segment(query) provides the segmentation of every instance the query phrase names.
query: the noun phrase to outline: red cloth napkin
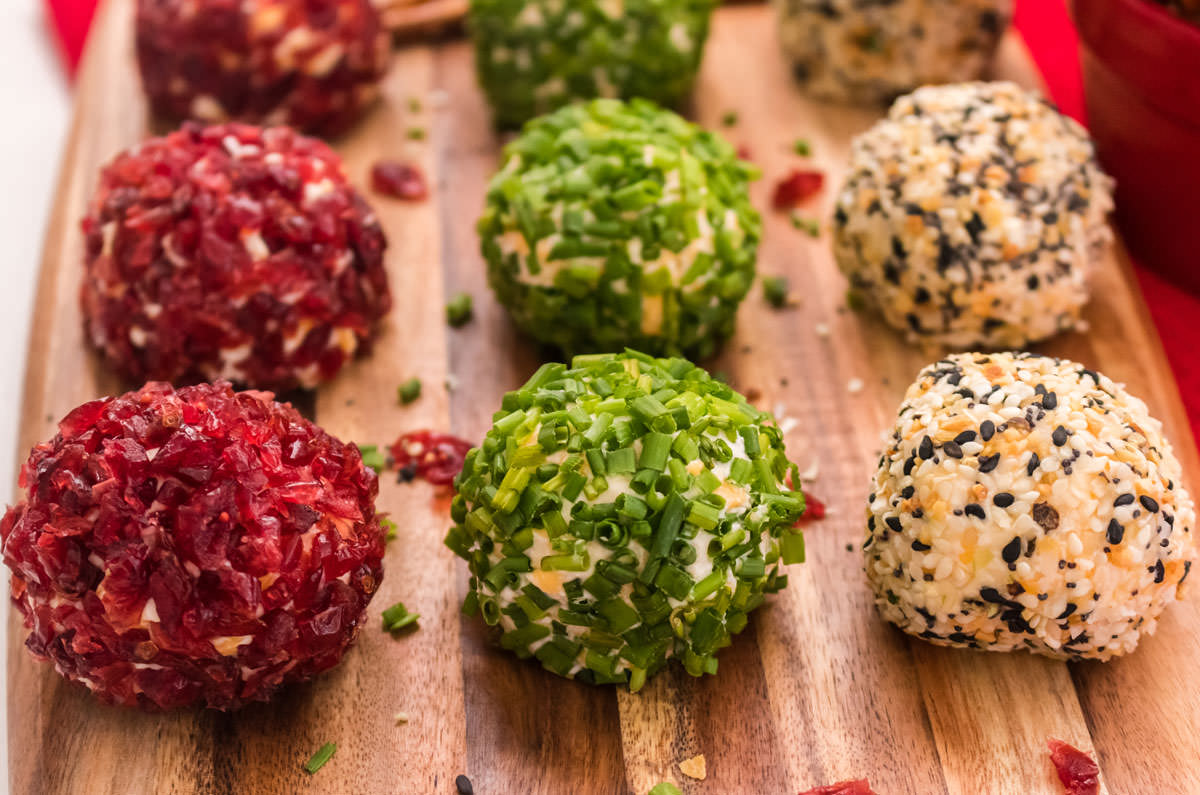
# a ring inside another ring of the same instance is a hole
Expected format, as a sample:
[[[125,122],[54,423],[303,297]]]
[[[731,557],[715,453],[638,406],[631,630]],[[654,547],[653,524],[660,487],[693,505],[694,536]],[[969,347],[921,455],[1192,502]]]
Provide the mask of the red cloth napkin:
[[[1016,0],[1015,26],[1024,38],[1054,100],[1064,113],[1084,122],[1084,104],[1076,35],[1063,0]],[[1200,298],[1184,292],[1139,266],[1137,272],[1140,284],[1163,342],[1181,392],[1194,433],[1200,438],[1200,367],[1196,367],[1200,341],[1200,324],[1192,320],[1200,316]],[[73,72],[77,64],[94,12],[97,0],[46,0],[65,57]]]

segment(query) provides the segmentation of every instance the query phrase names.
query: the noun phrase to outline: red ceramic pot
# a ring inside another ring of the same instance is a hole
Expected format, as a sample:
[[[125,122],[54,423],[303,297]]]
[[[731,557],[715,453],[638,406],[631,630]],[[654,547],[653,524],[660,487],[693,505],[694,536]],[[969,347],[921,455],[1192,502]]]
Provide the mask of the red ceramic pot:
[[[1089,124],[1102,165],[1116,180],[1116,220],[1126,243],[1139,260],[1192,292],[1200,294],[1200,29],[1148,0],[1071,0],[1073,15],[1080,34],[1082,67]]]

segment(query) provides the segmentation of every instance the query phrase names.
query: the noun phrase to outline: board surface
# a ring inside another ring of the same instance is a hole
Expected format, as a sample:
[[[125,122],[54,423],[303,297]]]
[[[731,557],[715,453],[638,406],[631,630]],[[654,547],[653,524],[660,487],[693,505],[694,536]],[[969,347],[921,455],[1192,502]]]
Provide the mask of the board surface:
[[[880,323],[844,309],[845,283],[832,262],[827,238],[813,240],[768,210],[759,271],[788,275],[804,301],[786,312],[768,310],[756,288],[741,309],[737,336],[710,366],[798,423],[786,442],[802,471],[816,461],[820,475],[810,489],[830,506],[829,518],[808,527],[809,563],[790,569],[791,585],[755,614],[748,629],[721,656],[721,674],[696,681],[672,666],[637,695],[565,681],[490,646],[481,622],[458,615],[468,573],[440,542],[448,523],[448,501],[426,486],[383,479],[379,507],[398,520],[401,537],[388,546],[386,579],[357,645],[335,672],[235,714],[200,712],[148,715],[103,706],[27,654],[17,613],[8,628],[10,781],[13,793],[453,792],[455,775],[469,774],[477,793],[643,793],[660,780],[674,780],[687,793],[792,793],[832,781],[866,776],[882,795],[1059,794],[1044,742],[1053,735],[1097,754],[1110,793],[1197,793],[1200,785],[1200,691],[1189,684],[1200,651],[1200,602],[1177,604],[1135,654],[1119,662],[1069,665],[1023,654],[999,655],[936,648],[911,639],[877,619],[861,573],[862,510],[882,431],[926,356],[907,347]],[[518,336],[487,290],[473,227],[499,147],[474,80],[469,46],[462,41],[402,48],[386,84],[384,102],[337,146],[356,185],[379,157],[414,160],[431,176],[432,199],[411,205],[369,195],[392,241],[387,257],[396,303],[372,357],[357,361],[311,399],[316,420],[339,437],[384,445],[404,431],[428,427],[479,439],[504,391],[518,386],[539,364],[536,347]],[[131,0],[107,0],[86,54],[42,267],[29,360],[19,459],[77,403],[123,390],[83,344],[77,298],[81,241],[78,224],[100,165],[150,129],[131,57]],[[729,109],[742,119],[727,135],[748,150],[767,176],[752,189],[757,205],[765,207],[772,182],[800,162],[789,150],[797,136],[810,139],[816,164],[836,187],[852,135],[870,125],[875,113],[812,103],[798,93],[775,46],[770,10],[760,6],[719,10],[691,116],[714,128]],[[1060,338],[1042,350],[1082,361],[1127,384],[1163,420],[1188,473],[1200,471],[1176,387],[1126,259],[1119,252],[1101,264],[1087,317],[1092,332]],[[377,628],[381,609],[400,599],[422,615],[420,631],[395,640]],[[996,74],[1035,86],[1036,74],[1018,40],[1009,38],[997,63]],[[449,329],[441,316],[446,297],[462,289],[475,296],[475,320],[462,330]],[[407,408],[395,405],[395,385],[414,374],[425,382],[425,396]],[[340,748],[316,777],[301,772],[301,764],[327,740]],[[707,758],[708,779],[683,778],[676,763],[700,753]],[[805,212],[827,218],[834,191],[829,187]],[[424,142],[405,137],[412,125],[429,130]]]

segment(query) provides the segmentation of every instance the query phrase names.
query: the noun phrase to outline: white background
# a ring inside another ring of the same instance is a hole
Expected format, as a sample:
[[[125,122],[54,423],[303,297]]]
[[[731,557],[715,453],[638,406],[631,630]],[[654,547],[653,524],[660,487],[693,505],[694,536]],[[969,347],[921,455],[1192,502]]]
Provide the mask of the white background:
[[[0,94],[5,112],[0,115],[0,504],[11,503],[16,476],[16,439],[33,296],[47,216],[69,114],[69,86],[40,0],[0,0]],[[4,719],[0,721],[0,792],[8,791],[6,638],[9,606],[6,568],[0,582],[0,686]]]

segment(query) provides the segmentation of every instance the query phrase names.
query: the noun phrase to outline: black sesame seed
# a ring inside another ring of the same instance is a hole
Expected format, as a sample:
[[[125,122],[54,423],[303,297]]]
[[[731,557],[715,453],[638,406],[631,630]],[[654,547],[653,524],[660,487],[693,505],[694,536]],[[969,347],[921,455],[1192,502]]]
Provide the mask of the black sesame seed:
[[[1125,530],[1124,526],[1119,523],[1114,517],[1110,521],[1107,527],[1106,536],[1109,544],[1116,545],[1121,543]]]
[[[1066,430],[1063,426],[1059,425],[1054,430],[1052,434],[1052,440],[1055,446],[1060,447],[1066,444],[1068,435]]]
[[[998,604],[1005,604],[1008,600],[1003,597],[998,590],[992,587],[985,587],[980,589],[980,598],[986,602]]]
[[[1030,460],[1027,466],[1027,474],[1032,477],[1039,467],[1040,465],[1040,459],[1035,451],[1031,456]]]
[[[459,795],[474,795],[473,785],[468,777],[460,774],[456,777],[455,782],[456,789]]]
[[[917,287],[914,293],[914,302],[917,304],[922,304],[926,303],[930,300],[931,296],[930,292],[924,287]]]
[[[959,444],[953,441],[949,441],[944,443],[942,447],[943,451],[948,457],[956,459],[961,459],[963,455],[962,450]]]
[[[914,540],[911,544],[911,548],[915,551],[923,552],[931,550],[931,546],[922,542],[918,540]]]
[[[1037,290],[1039,286],[1040,282],[1038,275],[1031,275],[1027,280],[1027,288],[1032,291]]]
[[[1119,507],[1132,504],[1135,500],[1134,494],[1121,494],[1114,501],[1114,507]]]
[[[977,435],[975,431],[967,430],[956,436],[953,441],[957,444],[960,445],[969,443],[975,440]]]
[[[1006,508],[1010,506],[1014,503],[1015,499],[1011,493],[1005,492],[1000,492],[993,496],[993,502],[997,507]]]
[[[910,456],[906,461],[903,468],[903,472],[905,476],[910,476],[915,464],[915,457]]]
[[[990,456],[980,456],[978,460],[979,462],[979,472],[984,473],[988,473],[992,471],[998,466],[1000,459],[1000,454],[997,453]]]
[[[1158,503],[1152,498],[1146,495],[1139,496],[1139,501],[1144,508],[1151,513],[1157,513],[1159,509]]]
[[[1163,561],[1159,560],[1152,569],[1155,575],[1154,582],[1157,583],[1162,583],[1165,578],[1165,571]]]
[[[918,453],[921,459],[928,460],[933,457],[934,451],[933,443],[930,437],[926,435],[921,442],[918,449]]]
[[[969,503],[964,508],[964,512],[966,515],[981,519],[986,519],[986,513],[983,507],[976,503]]]
[[[993,436],[995,432],[995,424],[990,420],[985,420],[980,426],[980,434],[985,442],[990,440]]]
[[[1056,618],[1056,620],[1061,620],[1066,618],[1073,614],[1077,610],[1077,605],[1074,603],[1068,603],[1065,609]]]
[[[898,533],[902,532],[903,528],[900,519],[894,516],[885,517],[885,522],[894,532]]]
[[[1015,563],[1020,556],[1022,545],[1020,537],[1014,537],[1002,550],[1002,558],[1005,562],[1010,564]]]
[[[1042,398],[1042,407],[1047,411],[1055,409],[1058,405],[1056,392],[1049,392]]]
[[[911,485],[904,488],[900,493],[901,499],[909,499],[913,496],[915,492],[915,488]]]

